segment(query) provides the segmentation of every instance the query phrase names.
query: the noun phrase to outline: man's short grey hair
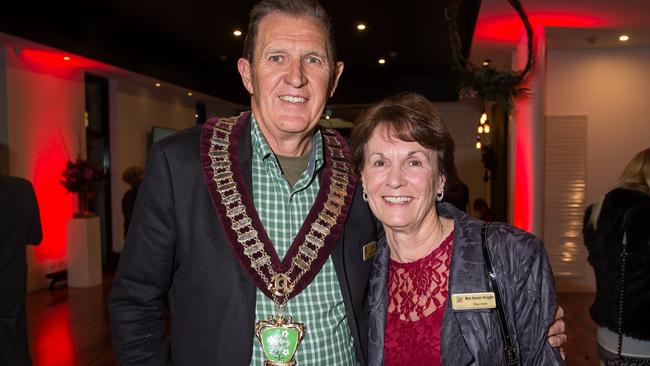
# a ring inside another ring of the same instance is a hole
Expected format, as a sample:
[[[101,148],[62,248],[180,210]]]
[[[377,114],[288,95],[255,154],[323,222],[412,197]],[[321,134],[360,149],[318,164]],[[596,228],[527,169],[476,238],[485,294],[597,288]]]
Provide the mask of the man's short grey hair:
[[[243,51],[243,58],[247,59],[250,64],[253,63],[257,34],[260,22],[266,16],[274,12],[297,17],[305,16],[312,17],[322,25],[326,31],[328,59],[332,71],[336,62],[336,52],[331,19],[326,11],[319,2],[312,0],[264,0],[253,7],[250,13],[248,28],[244,42]]]

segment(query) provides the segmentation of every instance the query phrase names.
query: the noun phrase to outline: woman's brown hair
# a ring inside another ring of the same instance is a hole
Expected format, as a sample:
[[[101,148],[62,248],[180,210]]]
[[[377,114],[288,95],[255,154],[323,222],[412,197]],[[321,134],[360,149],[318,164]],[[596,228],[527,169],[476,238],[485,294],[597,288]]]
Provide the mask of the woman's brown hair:
[[[365,148],[374,131],[379,127],[385,128],[391,137],[408,142],[416,142],[436,153],[439,173],[447,179],[447,185],[456,179],[456,170],[454,162],[454,142],[441,117],[432,103],[422,96],[414,93],[401,93],[383,100],[371,106],[360,115],[352,132],[351,137],[354,149],[352,157],[352,162],[357,173],[363,170],[365,159]]]

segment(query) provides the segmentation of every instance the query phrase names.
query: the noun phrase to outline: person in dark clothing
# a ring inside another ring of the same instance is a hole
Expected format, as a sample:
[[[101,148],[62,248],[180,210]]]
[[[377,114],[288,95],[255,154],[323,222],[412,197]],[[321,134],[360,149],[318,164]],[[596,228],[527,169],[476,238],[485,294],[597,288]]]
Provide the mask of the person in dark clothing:
[[[30,182],[20,178],[5,176],[0,176],[0,242],[0,365],[6,365],[19,366],[32,364],[28,345],[26,315],[25,310],[26,286],[26,244],[39,244],[42,239],[42,233],[38,203],[32,186]]]
[[[457,178],[450,182],[448,188],[447,188],[442,201],[450,203],[463,212],[467,212],[469,203],[469,189],[467,185],[458,178]]]
[[[486,201],[480,198],[476,198],[473,204],[473,210],[479,214],[479,219],[485,222],[491,222],[495,221],[494,213],[493,212],[488,205]]]
[[[122,180],[130,186],[130,189],[126,191],[122,199],[122,211],[124,218],[124,236],[125,238],[131,221],[137,195],[144,172],[143,168],[138,166],[132,166],[125,170],[122,176]]]
[[[590,309],[590,315],[598,326],[597,338],[600,357],[603,361],[617,357],[618,347],[618,331],[620,294],[619,290],[622,271],[622,246],[623,230],[627,233],[624,282],[623,309],[622,356],[635,357],[650,361],[650,271],[650,147],[638,153],[630,162],[612,188],[597,202],[588,208],[585,213],[583,229],[584,241],[589,252],[588,259],[594,269],[596,280],[596,295],[594,303]],[[627,213],[627,222],[623,224]]]

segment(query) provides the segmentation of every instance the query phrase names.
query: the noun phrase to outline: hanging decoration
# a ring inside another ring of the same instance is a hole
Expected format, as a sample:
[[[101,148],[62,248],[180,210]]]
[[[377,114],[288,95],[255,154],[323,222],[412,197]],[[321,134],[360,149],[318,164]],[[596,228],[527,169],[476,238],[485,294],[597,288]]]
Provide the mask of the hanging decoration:
[[[507,70],[496,70],[487,59],[480,66],[475,64],[462,54],[462,45],[458,28],[458,14],[462,0],[452,0],[445,13],[449,26],[450,42],[452,54],[452,66],[461,78],[460,93],[461,98],[473,98],[478,97],[483,106],[483,110],[477,125],[477,134],[475,144],[476,149],[481,150],[481,157],[485,170],[483,179],[487,182],[493,177],[496,166],[496,154],[491,142],[490,134],[493,129],[487,111],[487,105],[491,103],[498,103],[502,105],[507,116],[512,109],[516,99],[528,95],[528,89],[523,85],[527,76],[533,68],[534,63],[533,48],[533,30],[523,6],[518,0],[506,0],[515,9],[523,23],[527,36],[527,61],[524,69],[519,71]]]
[[[462,55],[462,46],[457,23],[459,10],[462,0],[453,0],[446,10],[445,15],[449,24],[450,41],[452,54],[452,65],[454,69],[461,77],[461,83],[460,94],[466,96],[477,96],[485,102],[491,101],[500,103],[504,106],[507,113],[512,109],[515,99],[528,94],[528,89],[522,84],[526,77],[532,69],[534,64],[533,49],[533,31],[527,15],[521,4],[518,0],[507,0],[517,12],[524,25],[527,35],[527,62],[524,69],[520,71],[505,70],[499,71],[493,68],[488,61],[479,66],[473,63]]]

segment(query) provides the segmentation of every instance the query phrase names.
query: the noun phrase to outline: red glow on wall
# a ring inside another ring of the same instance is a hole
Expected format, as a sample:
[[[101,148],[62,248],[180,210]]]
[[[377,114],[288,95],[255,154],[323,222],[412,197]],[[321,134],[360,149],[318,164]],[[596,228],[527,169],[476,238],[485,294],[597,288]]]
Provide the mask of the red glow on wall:
[[[35,250],[36,258],[45,273],[65,267],[66,251],[66,221],[72,217],[73,197],[65,191],[60,182],[63,169],[67,160],[75,158],[79,152],[78,142],[85,132],[83,128],[84,96],[83,69],[64,66],[68,62],[72,65],[82,66],[84,61],[73,61],[77,56],[71,55],[70,61],[63,61],[64,53],[60,52],[23,49],[18,52],[8,52],[7,82],[8,116],[11,134],[10,156],[15,165],[12,170],[32,181],[38,200],[43,231],[43,241]]]
[[[511,42],[519,41],[521,35],[524,31],[523,24],[517,13],[508,15],[485,17],[479,17],[475,29],[474,38],[480,40]],[[538,27],[570,27],[585,28],[596,27],[605,23],[602,19],[591,16],[567,13],[549,12],[532,12],[528,14],[529,20],[534,29]]]
[[[515,132],[514,181],[513,194],[513,224],[522,229],[540,236],[543,201],[541,188],[543,179],[543,119],[544,113],[542,100],[543,96],[543,74],[545,58],[545,28],[535,28],[533,47],[536,60],[536,66],[527,78],[522,86],[528,89],[530,94],[525,97],[517,99],[515,103],[515,112],[514,116],[516,121]],[[528,58],[528,48],[523,42],[517,45],[515,68],[522,70]]]
[[[34,361],[34,365],[45,366],[77,365],[78,363],[70,327],[70,319],[69,308],[64,304],[58,304],[47,308],[39,322],[35,337],[36,341],[32,344]]]
[[[66,78],[70,76],[79,70],[99,70],[108,69],[107,65],[86,58],[61,51],[53,50],[29,49],[20,49],[20,57],[26,65],[31,70],[56,76]]]
[[[532,226],[531,219],[532,214],[531,209],[531,193],[532,189],[530,180],[531,176],[532,154],[530,150],[530,143],[527,139],[528,133],[526,121],[522,121],[520,116],[517,117],[517,138],[515,161],[515,172],[513,212],[513,225],[530,232]]]
[[[66,256],[66,221],[72,217],[72,195],[66,192],[60,182],[63,169],[68,158],[60,142],[55,139],[51,139],[47,146],[43,147],[36,160],[33,178],[33,183],[38,200],[44,236],[41,244],[36,249],[35,253],[39,262],[64,260]]]

